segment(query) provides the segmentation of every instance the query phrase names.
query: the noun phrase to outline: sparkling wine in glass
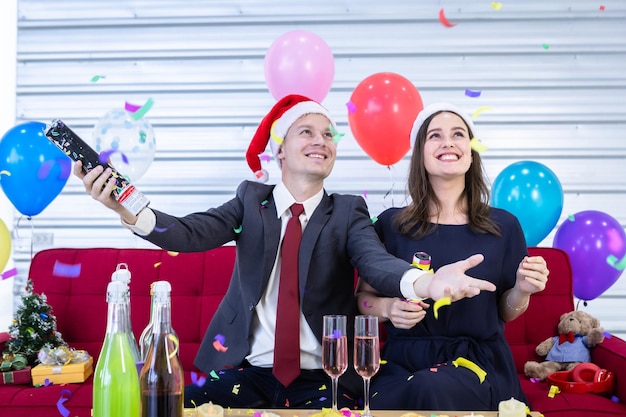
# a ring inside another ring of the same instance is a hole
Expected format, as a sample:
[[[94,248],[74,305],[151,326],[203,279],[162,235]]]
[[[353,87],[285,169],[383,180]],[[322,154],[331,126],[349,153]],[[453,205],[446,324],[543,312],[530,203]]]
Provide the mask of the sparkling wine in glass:
[[[371,417],[372,415],[369,406],[369,393],[370,379],[378,372],[380,365],[380,355],[378,325],[378,317],[369,315],[361,315],[355,318],[354,362],[354,366],[357,373],[363,378],[364,384],[364,409],[361,417]]]
[[[332,385],[332,410],[337,412],[337,389],[338,379],[347,369],[348,360],[347,347],[347,332],[346,334],[347,319],[345,315],[324,315],[323,320],[322,359],[322,365],[325,372],[331,377]]]

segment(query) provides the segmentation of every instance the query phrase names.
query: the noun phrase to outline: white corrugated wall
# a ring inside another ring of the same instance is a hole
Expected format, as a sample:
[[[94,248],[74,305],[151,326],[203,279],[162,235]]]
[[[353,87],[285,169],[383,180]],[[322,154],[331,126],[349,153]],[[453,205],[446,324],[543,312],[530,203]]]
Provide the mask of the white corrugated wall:
[[[17,123],[33,120],[45,122],[60,117],[80,135],[89,139],[95,122],[110,109],[123,107],[125,101],[141,105],[152,97],[154,106],[147,116],[155,131],[157,154],[147,173],[134,184],[150,197],[154,207],[179,215],[217,205],[230,198],[240,180],[252,178],[243,156],[257,124],[274,102],[264,78],[264,57],[273,41],[290,30],[305,29],[322,37],[334,53],[335,78],[325,102],[344,134],[335,168],[326,185],[330,192],[365,194],[373,217],[389,205],[402,205],[408,157],[388,168],[373,161],[360,148],[349,130],[346,104],[359,81],[378,72],[395,72],[413,81],[425,103],[450,100],[471,112],[483,106],[492,107],[475,120],[482,140],[489,148],[483,158],[491,182],[506,166],[521,160],[533,160],[548,166],[558,177],[564,189],[564,205],[559,225],[568,215],[585,210],[601,210],[626,225],[626,3],[618,0],[597,2],[587,0],[555,1],[386,0],[251,1],[95,0],[18,0],[17,91]],[[24,280],[31,254],[30,233],[52,234],[55,247],[150,247],[123,229],[115,216],[85,195],[81,183],[72,176],[63,191],[44,211],[29,221],[16,214],[15,260],[20,273],[16,282]],[[626,300],[626,278],[622,278],[587,307],[611,333],[626,335],[623,304]],[[271,182],[279,177],[274,161],[267,165]],[[454,27],[445,27],[438,18],[441,8]],[[466,97],[465,89],[482,91],[479,98]],[[555,230],[539,245],[552,246]],[[106,76],[97,82],[90,81],[94,75]],[[34,251],[47,246],[36,243]]]

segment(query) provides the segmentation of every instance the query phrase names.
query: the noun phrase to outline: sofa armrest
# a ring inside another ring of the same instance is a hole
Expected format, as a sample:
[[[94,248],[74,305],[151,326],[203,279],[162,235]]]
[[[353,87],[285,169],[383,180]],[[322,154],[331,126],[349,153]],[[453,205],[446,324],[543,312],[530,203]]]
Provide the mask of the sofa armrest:
[[[10,338],[10,334],[7,332],[0,332],[0,358],[1,356],[1,355],[4,351],[6,347],[6,343],[9,339]]]
[[[616,336],[605,337],[604,341],[591,349],[591,361],[601,368],[611,371],[615,374],[616,384],[615,394],[622,402],[626,402],[626,341]]]

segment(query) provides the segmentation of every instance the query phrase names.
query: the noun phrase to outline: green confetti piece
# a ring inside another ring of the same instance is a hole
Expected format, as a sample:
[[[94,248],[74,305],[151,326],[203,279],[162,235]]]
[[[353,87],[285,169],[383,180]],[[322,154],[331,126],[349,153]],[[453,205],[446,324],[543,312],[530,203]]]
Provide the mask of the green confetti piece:
[[[216,379],[220,379],[220,378],[216,372],[213,369],[210,373],[211,378]]]
[[[626,267],[626,256],[620,261],[618,263],[618,258],[613,255],[609,255],[606,260],[609,265],[620,271],[623,271]]]
[[[545,43],[543,43],[542,46],[544,50],[548,50],[549,49],[549,45]]]
[[[147,112],[151,109],[154,103],[153,99],[149,98],[143,106],[142,106],[137,110],[130,115],[133,120],[139,120],[144,117]]]
[[[146,140],[147,134],[143,131],[141,131],[139,132],[140,138],[139,142],[143,144],[147,141]]]
[[[575,219],[574,215],[569,215],[568,218],[568,220],[573,221],[571,222],[575,221]]]
[[[329,126],[330,130],[333,135],[333,141],[334,143],[338,143],[345,135],[346,134],[340,133],[335,129],[335,128],[332,123]]]
[[[98,82],[100,79],[104,79],[107,77],[103,75],[94,75],[91,79],[90,81],[96,83],[94,82]]]
[[[237,228],[235,228],[233,229],[235,233],[239,234],[240,232],[241,234],[242,229],[242,225],[241,225]]]
[[[375,222],[379,219],[375,216],[370,219],[372,222],[373,223],[377,223]]]

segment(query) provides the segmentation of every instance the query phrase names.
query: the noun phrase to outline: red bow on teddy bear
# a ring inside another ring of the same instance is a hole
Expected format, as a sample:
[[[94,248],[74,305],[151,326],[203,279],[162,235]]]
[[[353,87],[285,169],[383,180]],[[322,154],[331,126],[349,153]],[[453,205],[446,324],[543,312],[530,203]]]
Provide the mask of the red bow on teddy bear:
[[[560,334],[559,337],[559,342],[557,343],[561,344],[567,341],[568,342],[573,343],[575,339],[575,335],[572,331],[569,332],[565,334]]]

